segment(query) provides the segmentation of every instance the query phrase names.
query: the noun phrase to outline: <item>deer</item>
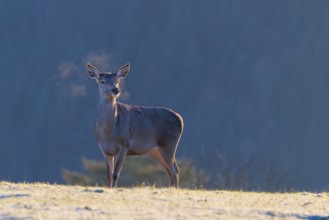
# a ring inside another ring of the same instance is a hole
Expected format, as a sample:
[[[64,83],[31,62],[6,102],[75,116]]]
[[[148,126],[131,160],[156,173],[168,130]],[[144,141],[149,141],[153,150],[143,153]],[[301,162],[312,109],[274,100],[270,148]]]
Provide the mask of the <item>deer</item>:
[[[184,128],[183,118],[177,113],[169,108],[159,107],[150,107],[125,104],[117,101],[120,94],[120,86],[121,80],[127,76],[130,70],[130,63],[123,65],[117,72],[103,72],[99,70],[91,64],[87,62],[86,67],[89,77],[95,80],[98,84],[100,97],[96,123],[95,136],[96,142],[104,157],[107,169],[107,179],[108,187],[112,188],[117,186],[117,182],[124,162],[127,156],[144,155],[149,155],[162,167],[169,177],[170,187],[178,187],[179,183],[179,169],[176,159],[176,151]]]

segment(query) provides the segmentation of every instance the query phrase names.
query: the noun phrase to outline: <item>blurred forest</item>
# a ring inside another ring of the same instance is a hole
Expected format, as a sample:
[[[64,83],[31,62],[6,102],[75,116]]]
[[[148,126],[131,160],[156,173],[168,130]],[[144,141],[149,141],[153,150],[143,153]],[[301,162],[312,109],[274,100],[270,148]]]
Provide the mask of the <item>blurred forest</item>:
[[[61,169],[82,171],[81,156],[100,161],[102,156],[94,140],[94,124],[99,97],[96,83],[88,78],[83,65],[88,61],[104,70],[115,70],[127,62],[131,63],[132,69],[125,81],[125,91],[121,98],[122,102],[139,105],[170,107],[180,113],[185,120],[185,129],[177,154],[177,158],[191,158],[195,166],[207,171],[210,177],[207,188],[236,188],[270,190],[279,188],[316,191],[329,190],[329,85],[329,43],[329,1],[285,0],[237,0],[177,1],[127,0],[123,1],[91,0],[68,1],[42,0],[27,1],[0,0],[0,60],[1,64],[0,99],[0,179],[12,181],[44,181],[62,183]]]

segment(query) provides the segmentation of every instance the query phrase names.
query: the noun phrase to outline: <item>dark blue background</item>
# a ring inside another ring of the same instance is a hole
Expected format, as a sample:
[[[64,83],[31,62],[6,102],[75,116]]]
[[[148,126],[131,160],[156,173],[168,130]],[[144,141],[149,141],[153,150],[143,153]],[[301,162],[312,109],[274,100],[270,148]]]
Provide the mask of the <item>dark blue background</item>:
[[[177,155],[180,158],[193,158],[196,165],[208,171],[211,178],[209,187],[221,187],[225,181],[237,188],[262,189],[291,188],[301,190],[329,190],[329,121],[328,117],[329,107],[329,2],[292,0],[251,1],[247,0],[167,1],[139,0],[113,1],[63,1],[47,0],[23,1],[1,0],[0,5],[0,58],[1,68],[0,91],[0,179],[14,181],[37,181],[62,182],[61,173],[63,168],[81,170],[81,156],[101,160],[101,155],[94,141],[93,129],[98,101],[97,85],[85,74],[84,64],[88,61],[105,70],[115,70],[127,62],[131,63],[132,69],[125,81],[125,91],[121,101],[133,104],[168,107],[180,112],[185,121],[185,129]]]

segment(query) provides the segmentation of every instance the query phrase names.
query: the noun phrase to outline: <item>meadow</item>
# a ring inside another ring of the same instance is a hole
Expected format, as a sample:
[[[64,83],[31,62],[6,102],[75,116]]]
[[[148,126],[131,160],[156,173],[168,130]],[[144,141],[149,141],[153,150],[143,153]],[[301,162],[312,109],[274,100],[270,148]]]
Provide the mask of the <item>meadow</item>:
[[[117,188],[77,186],[59,185],[43,183],[22,183],[0,182],[0,219],[309,219],[314,220],[329,219],[329,193],[314,193],[306,192],[284,193],[274,193],[256,192],[186,189],[146,187]]]

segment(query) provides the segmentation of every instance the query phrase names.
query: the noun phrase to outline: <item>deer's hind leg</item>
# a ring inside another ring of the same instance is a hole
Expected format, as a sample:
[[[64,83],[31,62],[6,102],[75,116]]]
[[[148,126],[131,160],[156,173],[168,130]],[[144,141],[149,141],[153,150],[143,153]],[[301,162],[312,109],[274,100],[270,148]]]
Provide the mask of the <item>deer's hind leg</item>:
[[[178,175],[179,169],[175,159],[174,156],[169,154],[165,152],[160,148],[153,148],[149,153],[149,155],[155,159],[164,169],[168,175],[170,179],[170,185],[176,187],[177,189],[179,180],[178,179]]]
[[[178,188],[179,180],[179,170],[178,166],[176,162],[175,156],[171,154],[169,154],[165,152],[160,149],[159,151],[165,162],[169,171],[171,180],[171,186]]]
[[[177,174],[178,175],[180,171],[179,167],[175,158],[174,159],[174,167]]]

